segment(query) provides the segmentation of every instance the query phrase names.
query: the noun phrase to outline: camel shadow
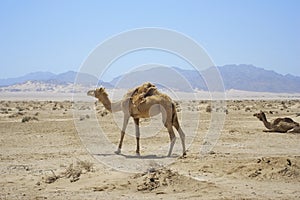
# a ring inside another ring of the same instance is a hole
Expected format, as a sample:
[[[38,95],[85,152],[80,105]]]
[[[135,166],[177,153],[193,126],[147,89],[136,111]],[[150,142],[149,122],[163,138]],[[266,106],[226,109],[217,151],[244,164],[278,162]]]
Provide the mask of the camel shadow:
[[[111,153],[107,154],[95,154],[93,155],[106,157],[109,156],[120,156],[124,157],[128,159],[159,159],[172,158],[176,158],[180,157],[178,155],[164,156],[160,156],[152,154],[148,155],[127,155],[122,153],[118,154],[114,153]]]
[[[129,159],[158,159],[171,158],[175,158],[178,156],[160,156],[152,154],[148,155],[131,155],[119,154],[119,155]]]

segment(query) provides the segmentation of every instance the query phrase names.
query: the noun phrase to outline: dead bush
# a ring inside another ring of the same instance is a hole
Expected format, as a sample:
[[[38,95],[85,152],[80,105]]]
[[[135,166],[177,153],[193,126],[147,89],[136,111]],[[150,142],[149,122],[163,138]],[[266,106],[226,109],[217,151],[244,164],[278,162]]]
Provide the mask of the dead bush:
[[[38,121],[38,118],[34,117],[26,116],[22,118],[22,123],[28,122],[33,120]]]
[[[65,178],[70,179],[70,182],[75,182],[79,180],[81,175],[86,173],[89,172],[93,171],[93,163],[86,161],[76,161],[78,162],[74,165],[73,163],[68,166],[65,170],[58,175],[56,175],[52,170],[52,175],[45,178],[45,183],[49,184],[54,182],[60,178]]]
[[[251,112],[251,108],[250,107],[246,107],[245,110],[245,112]]]
[[[208,113],[212,112],[212,109],[210,105],[209,104],[206,108],[206,112],[210,112]]]

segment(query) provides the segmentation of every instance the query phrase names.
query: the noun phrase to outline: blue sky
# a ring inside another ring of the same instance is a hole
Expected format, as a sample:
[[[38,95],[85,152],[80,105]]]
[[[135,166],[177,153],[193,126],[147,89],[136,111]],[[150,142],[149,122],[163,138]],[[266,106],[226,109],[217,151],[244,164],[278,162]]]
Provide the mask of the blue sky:
[[[4,78],[20,76],[30,72],[39,71],[48,71],[59,73],[71,70],[78,71],[81,65],[91,51],[108,38],[121,32],[133,29],[147,27],[157,27],[175,30],[192,38],[204,48],[216,65],[237,64],[250,64],[284,74],[288,73],[300,76],[300,0],[281,0],[217,0],[161,1],[157,0],[147,1],[83,1],[53,0],[35,1],[1,0],[0,5],[0,24],[1,28],[0,35],[0,64],[2,71],[0,78]],[[116,68],[109,71],[108,77],[113,77],[123,72]]]

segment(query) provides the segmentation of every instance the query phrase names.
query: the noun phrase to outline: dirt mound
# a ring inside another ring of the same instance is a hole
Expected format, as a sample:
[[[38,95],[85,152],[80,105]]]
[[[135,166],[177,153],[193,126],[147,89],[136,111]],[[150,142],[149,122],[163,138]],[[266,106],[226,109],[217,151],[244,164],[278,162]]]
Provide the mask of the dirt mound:
[[[133,178],[137,183],[137,190],[140,191],[148,192],[153,191],[164,193],[164,191],[168,191],[170,190],[174,192],[182,192],[186,190],[197,190],[201,189],[204,184],[206,188],[208,183],[209,184],[211,183],[202,182],[198,181],[186,176],[182,175],[181,175],[177,172],[170,169],[164,168],[157,169],[153,168],[152,168],[148,170],[148,172],[135,175]],[[180,188],[180,191],[177,189]]]
[[[300,158],[299,156],[295,156],[293,157],[262,157],[248,163],[249,164],[238,166],[228,173],[230,174],[237,173],[252,179],[261,180],[275,180],[296,181],[300,181]]]
[[[142,183],[137,186],[137,190],[139,191],[143,191],[146,190],[150,191],[159,187],[162,187],[171,185],[177,182],[178,182],[179,177],[180,175],[176,172],[174,172],[169,169],[158,169],[150,168],[147,173],[140,174],[135,177],[143,180],[141,180]]]

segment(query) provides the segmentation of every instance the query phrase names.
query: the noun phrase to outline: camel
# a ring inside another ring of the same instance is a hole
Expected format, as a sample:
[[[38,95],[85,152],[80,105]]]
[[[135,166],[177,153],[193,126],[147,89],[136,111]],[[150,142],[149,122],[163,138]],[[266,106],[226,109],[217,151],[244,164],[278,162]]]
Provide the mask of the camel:
[[[264,112],[260,111],[259,113],[255,113],[253,116],[257,117],[259,120],[263,122],[265,126],[268,130],[264,130],[264,132],[274,132],[287,133],[285,132],[294,133],[300,133],[300,128],[299,123],[298,123],[294,121],[290,118],[284,117],[286,118],[277,118],[271,122],[268,122],[268,121]]]
[[[136,155],[140,157],[140,146],[139,142],[140,138],[139,121],[140,118],[149,118],[153,116],[157,115],[161,113],[164,126],[167,128],[169,134],[170,142],[168,157],[170,157],[172,153],[173,147],[175,143],[176,138],[174,133],[173,126],[175,127],[179,134],[181,140],[183,155],[184,157],[186,155],[185,142],[185,135],[179,124],[175,105],[171,98],[165,94],[158,91],[154,84],[147,82],[136,88],[132,90],[130,90],[124,95],[123,99],[117,102],[111,102],[105,89],[106,88],[101,87],[87,92],[87,95],[97,98],[104,106],[109,112],[117,112],[121,111],[124,113],[123,124],[120,137],[118,148],[115,152],[116,154],[120,154],[125,133],[128,123],[130,116],[134,119],[136,139]]]

